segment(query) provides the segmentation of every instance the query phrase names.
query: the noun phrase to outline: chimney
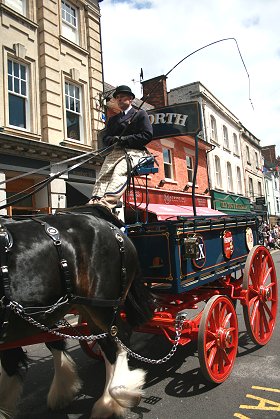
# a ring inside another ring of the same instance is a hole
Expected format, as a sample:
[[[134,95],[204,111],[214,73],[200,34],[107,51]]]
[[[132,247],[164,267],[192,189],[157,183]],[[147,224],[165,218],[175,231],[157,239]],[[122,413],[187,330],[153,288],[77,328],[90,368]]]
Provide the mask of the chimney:
[[[264,158],[265,162],[267,162],[275,164],[276,162],[276,152],[275,150],[276,146],[274,145],[268,145],[270,146],[266,146],[262,147],[261,151]]]
[[[143,100],[152,105],[156,108],[167,106],[168,104],[167,89],[166,82],[167,76],[163,75],[144,81],[142,81],[143,91]]]

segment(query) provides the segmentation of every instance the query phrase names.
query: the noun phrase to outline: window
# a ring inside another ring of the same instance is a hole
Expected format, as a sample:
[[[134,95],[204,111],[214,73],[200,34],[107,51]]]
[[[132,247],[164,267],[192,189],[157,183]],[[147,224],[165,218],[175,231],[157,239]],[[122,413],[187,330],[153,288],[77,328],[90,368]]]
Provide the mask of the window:
[[[262,195],[262,189],[261,182],[258,182],[258,196],[261,197]]]
[[[247,163],[250,164],[251,164],[250,153],[249,147],[246,145],[246,153]]]
[[[256,165],[256,169],[260,168],[259,167],[259,163],[258,154],[259,153],[255,152],[255,157]]]
[[[229,142],[228,131],[227,127],[223,125],[223,139],[224,143],[223,141],[224,148],[229,149]]]
[[[254,192],[253,183],[253,179],[249,177],[249,196],[250,198],[254,198]]]
[[[80,141],[81,139],[82,116],[81,111],[81,95],[80,88],[68,82],[65,82],[65,99],[66,111],[67,133],[67,138],[73,140]]]
[[[62,0],[61,3],[62,25],[62,35],[66,38],[75,43],[79,42],[78,32],[78,28],[77,9],[71,5],[67,2]]]
[[[26,0],[5,0],[5,4],[20,14],[26,16]]]
[[[278,214],[280,211],[280,204],[279,199],[280,198],[276,197],[276,209]]]
[[[241,175],[241,171],[240,167],[237,167],[237,192],[238,194],[242,194],[242,186]]]
[[[25,129],[27,128],[28,98],[28,91],[27,70],[26,66],[15,61],[8,59],[8,90],[9,112],[9,125],[19,127]]]
[[[234,154],[239,155],[238,139],[237,135],[234,132],[233,137],[234,153]]]
[[[232,191],[233,190],[233,186],[232,171],[231,165],[228,161],[227,164],[227,183],[228,191]]]
[[[218,156],[215,156],[215,171],[216,187],[217,187],[221,188],[222,186],[221,172],[220,159]]]
[[[218,141],[217,134],[217,130],[216,121],[213,115],[210,116],[211,130],[211,140],[217,143]]]
[[[193,182],[193,158],[189,156],[186,156],[187,173],[187,176],[188,182]]]
[[[164,174],[165,178],[167,178],[172,179],[173,177],[172,157],[171,149],[163,148],[163,152],[164,170]]]

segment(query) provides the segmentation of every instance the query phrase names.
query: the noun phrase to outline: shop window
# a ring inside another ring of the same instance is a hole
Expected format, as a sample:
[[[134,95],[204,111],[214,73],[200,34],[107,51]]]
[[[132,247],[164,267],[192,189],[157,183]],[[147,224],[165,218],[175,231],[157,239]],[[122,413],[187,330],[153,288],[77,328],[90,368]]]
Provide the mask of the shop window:
[[[221,188],[222,186],[221,170],[220,159],[218,156],[215,156],[215,171],[216,187]]]
[[[15,11],[22,15],[26,16],[26,0],[5,0],[5,4]]]
[[[8,90],[9,112],[9,125],[11,126],[18,127],[23,129],[27,129],[29,124],[28,123],[28,71],[27,66],[13,60],[8,59]]]
[[[164,170],[164,174],[165,178],[169,179],[173,179],[173,172],[172,157],[172,153],[171,149],[163,148],[163,152]]]
[[[68,82],[65,82],[65,98],[66,114],[67,136],[68,139],[77,141],[81,141],[82,116],[81,109],[81,89],[77,86]]]
[[[193,158],[189,156],[186,156],[187,173],[187,176],[188,182],[193,182]]]
[[[223,125],[223,144],[224,148],[229,149],[229,142],[228,131],[227,127]]]
[[[62,0],[61,3],[62,28],[62,36],[63,36],[69,40],[77,44],[79,43],[78,19],[78,9],[76,8],[71,4],[67,2]]]
[[[228,191],[233,191],[233,185],[232,172],[232,168],[230,163],[228,161],[227,164],[227,181]]]

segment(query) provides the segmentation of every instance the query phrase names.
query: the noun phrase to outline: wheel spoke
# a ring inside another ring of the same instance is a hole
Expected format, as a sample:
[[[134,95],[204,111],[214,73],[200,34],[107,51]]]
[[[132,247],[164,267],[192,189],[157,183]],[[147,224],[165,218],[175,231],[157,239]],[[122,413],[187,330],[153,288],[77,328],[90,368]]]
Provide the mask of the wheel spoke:
[[[274,317],[272,313],[270,308],[268,306],[266,302],[264,302],[263,305],[263,307],[267,313],[271,321],[272,320],[273,320]]]
[[[220,308],[218,304],[214,307],[213,313],[213,317],[215,324],[215,329],[216,331],[219,327],[220,323]]]
[[[258,296],[254,296],[256,297],[249,298],[248,306],[249,308],[250,309],[253,304],[256,304],[254,303],[258,300]]]
[[[230,365],[231,363],[231,362],[226,351],[224,350],[222,350],[222,355],[224,359],[225,365]]]
[[[224,351],[223,350],[219,350],[218,353],[218,361],[219,373],[222,374],[224,373],[224,369],[223,354]]]
[[[207,352],[215,345],[216,341],[215,338],[214,340],[208,341],[205,346],[205,348]]]
[[[262,285],[264,285],[267,279],[271,273],[272,269],[272,267],[269,267],[269,268],[264,275],[263,280],[261,282]]]
[[[225,328],[227,324],[230,320],[232,316],[232,313],[228,313],[226,317],[224,319],[221,325],[224,329]]]
[[[270,329],[269,324],[267,319],[266,314],[264,310],[264,306],[262,305],[260,305],[260,321],[262,325],[262,328],[265,334],[266,331],[266,333],[269,332]]]
[[[250,323],[253,325],[256,321],[256,317],[258,312],[259,300],[257,299],[255,299],[254,305],[251,315],[250,319]]]
[[[209,355],[208,360],[208,364],[211,369],[213,365],[213,364],[217,351],[217,347],[215,347],[217,346],[213,347]]]

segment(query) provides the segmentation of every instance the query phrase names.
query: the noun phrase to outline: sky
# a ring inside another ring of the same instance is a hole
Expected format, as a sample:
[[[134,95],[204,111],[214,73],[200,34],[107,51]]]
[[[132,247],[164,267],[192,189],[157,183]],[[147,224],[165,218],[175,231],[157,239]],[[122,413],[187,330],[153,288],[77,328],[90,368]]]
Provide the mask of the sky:
[[[203,49],[187,58],[167,76],[167,90],[194,82],[199,81],[219,99],[241,122],[245,127],[261,141],[261,146],[276,144],[276,155],[280,154],[280,0],[104,0],[100,3],[104,77],[106,82],[115,86],[123,84],[130,86],[138,98],[141,98],[140,72],[142,67],[144,80],[167,74],[178,62],[199,48],[224,38],[235,38],[245,65],[245,69],[234,40],[222,41]]]

